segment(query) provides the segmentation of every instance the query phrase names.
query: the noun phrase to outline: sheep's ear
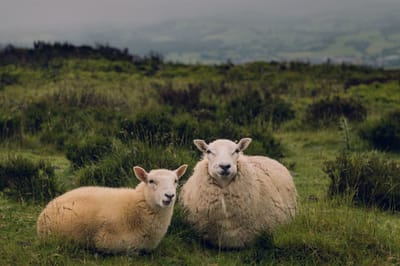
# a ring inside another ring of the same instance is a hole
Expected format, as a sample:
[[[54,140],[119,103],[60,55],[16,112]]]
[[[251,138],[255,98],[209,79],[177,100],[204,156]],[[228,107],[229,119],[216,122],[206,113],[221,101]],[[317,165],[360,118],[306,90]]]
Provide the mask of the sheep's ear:
[[[141,167],[137,166],[136,166],[132,168],[134,169],[133,170],[135,174],[135,175],[139,180],[144,182],[147,183],[148,177],[147,179],[148,175],[148,172],[147,174],[146,170]]]
[[[176,174],[177,175],[178,179],[184,175],[186,171],[188,166],[187,164],[184,164],[182,165],[174,171]]]
[[[241,151],[241,152],[247,149],[252,140],[251,138],[243,138],[239,141],[238,146],[239,151]]]
[[[207,151],[208,147],[207,143],[203,140],[197,139],[196,138],[193,142],[196,147],[201,151],[204,153]]]

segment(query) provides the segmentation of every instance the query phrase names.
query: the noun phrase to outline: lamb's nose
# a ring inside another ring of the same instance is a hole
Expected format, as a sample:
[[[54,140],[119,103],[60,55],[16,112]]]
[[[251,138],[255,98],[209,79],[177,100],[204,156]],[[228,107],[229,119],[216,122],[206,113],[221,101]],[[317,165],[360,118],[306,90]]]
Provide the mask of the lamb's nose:
[[[226,171],[232,166],[229,164],[222,164],[218,165],[222,168],[222,170]]]
[[[165,196],[169,199],[171,200],[175,195],[176,194],[171,194],[165,193]]]

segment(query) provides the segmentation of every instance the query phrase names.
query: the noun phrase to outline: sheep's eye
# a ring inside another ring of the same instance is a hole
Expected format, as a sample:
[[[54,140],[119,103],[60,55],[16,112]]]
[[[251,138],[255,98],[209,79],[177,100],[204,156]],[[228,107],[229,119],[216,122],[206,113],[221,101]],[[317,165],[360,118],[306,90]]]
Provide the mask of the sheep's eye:
[[[208,154],[211,154],[212,153],[211,150],[206,150],[207,155]]]
[[[235,153],[239,153],[239,149],[237,149],[236,148]]]
[[[178,182],[177,178],[175,181],[175,184],[179,183]]]
[[[155,182],[155,181],[151,179],[152,180],[149,180],[150,185],[151,184],[154,184]]]

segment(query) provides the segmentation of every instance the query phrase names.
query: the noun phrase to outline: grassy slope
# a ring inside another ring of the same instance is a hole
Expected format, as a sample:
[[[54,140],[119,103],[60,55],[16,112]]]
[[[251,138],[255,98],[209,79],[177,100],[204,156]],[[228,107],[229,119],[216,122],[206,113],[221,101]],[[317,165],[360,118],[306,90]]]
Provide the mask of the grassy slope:
[[[260,239],[256,247],[240,251],[227,251],[210,248],[203,243],[185,226],[180,225],[180,213],[178,207],[170,229],[166,237],[154,252],[137,257],[115,256],[105,256],[86,249],[57,242],[53,242],[43,245],[37,241],[35,233],[35,221],[44,205],[22,204],[10,201],[0,194],[0,265],[75,265],[79,264],[98,265],[239,265],[247,264],[282,265],[341,265],[345,264],[370,265],[379,265],[400,263],[400,244],[397,237],[400,233],[399,215],[382,212],[378,210],[357,208],[344,200],[326,200],[326,189],[329,181],[322,171],[324,161],[334,158],[343,145],[340,134],[336,128],[317,130],[307,130],[298,126],[302,121],[298,118],[274,133],[281,140],[288,152],[284,162],[292,168],[299,196],[299,214],[294,222],[279,229],[274,235],[272,244],[267,240]],[[54,81],[39,73],[22,71],[27,82],[7,87],[1,92],[3,103],[31,101],[49,92],[71,88],[89,87],[118,99],[124,99],[128,104],[127,110],[134,107],[145,99],[148,106],[156,106],[152,92],[155,83],[166,84],[170,81],[175,88],[184,88],[189,83],[207,78],[216,79],[220,78],[212,68],[176,66],[174,70],[168,69],[151,78],[137,74],[121,73],[101,71],[102,65],[110,65],[101,61],[75,62],[71,60]],[[43,144],[33,136],[26,136],[23,143],[3,142],[0,147],[0,158],[10,153],[19,153],[32,158],[50,158],[57,169],[58,176],[62,182],[69,184],[75,173],[71,170],[68,160],[51,146]],[[400,105],[400,93],[398,83],[389,83],[376,89],[375,85],[355,87],[345,93],[355,95],[367,103],[373,119],[379,118],[383,112]],[[312,101],[308,90],[324,90],[323,75],[316,80],[301,73],[278,74],[275,70],[268,74],[276,75],[275,82],[289,81],[289,92],[284,97],[290,99],[299,113],[304,109],[304,105]],[[362,149],[364,148],[354,135],[354,142]],[[300,89],[305,84],[311,87],[304,92]],[[322,72],[322,66],[312,71]],[[173,74],[174,78],[164,78]],[[400,156],[390,155],[396,159]]]

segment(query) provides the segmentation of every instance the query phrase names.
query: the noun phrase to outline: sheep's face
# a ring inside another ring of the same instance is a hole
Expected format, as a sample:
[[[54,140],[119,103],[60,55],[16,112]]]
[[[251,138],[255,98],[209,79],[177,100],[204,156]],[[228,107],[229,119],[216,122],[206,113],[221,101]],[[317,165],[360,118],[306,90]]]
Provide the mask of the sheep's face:
[[[178,183],[179,178],[185,174],[188,165],[182,165],[177,169],[173,171],[164,169],[160,169],[152,170],[148,173],[142,168],[136,165],[133,169],[136,176],[139,180],[145,182],[147,187],[146,194],[146,199],[149,205],[163,207],[161,208],[173,207],[176,197],[176,190]]]
[[[203,140],[194,140],[194,144],[196,145],[199,150],[203,152],[208,161],[208,171],[209,175],[213,178],[218,185],[223,188],[229,185],[237,174],[237,161],[241,152],[245,150],[251,142],[251,138],[243,138],[237,143],[229,140],[223,139],[219,139],[215,141],[208,144]]]

